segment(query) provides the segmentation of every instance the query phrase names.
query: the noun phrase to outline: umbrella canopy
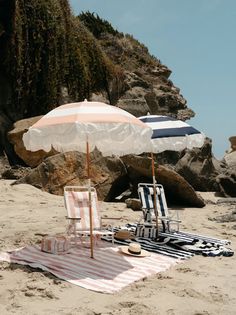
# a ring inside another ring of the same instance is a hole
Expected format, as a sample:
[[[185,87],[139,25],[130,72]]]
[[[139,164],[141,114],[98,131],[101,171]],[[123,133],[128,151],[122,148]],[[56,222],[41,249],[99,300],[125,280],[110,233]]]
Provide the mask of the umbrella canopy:
[[[187,148],[191,149],[195,147],[202,147],[205,139],[205,135],[185,122],[176,119],[171,117],[158,115],[150,115],[146,116],[139,117],[140,120],[145,123],[152,128],[153,132],[152,137],[153,149],[153,153],[160,153],[166,150],[179,151]]]
[[[27,150],[36,151],[41,149],[48,152],[53,148],[59,152],[65,152],[75,150],[81,152],[86,153],[86,143],[89,143],[90,152],[96,147],[105,157],[113,154],[120,156],[128,154],[140,154],[144,152],[149,152],[152,150],[150,141],[152,133],[151,128],[129,113],[115,106],[108,105],[100,102],[91,102],[85,101],[83,102],[65,104],[54,109],[44,116],[30,128],[23,136],[23,141]]]

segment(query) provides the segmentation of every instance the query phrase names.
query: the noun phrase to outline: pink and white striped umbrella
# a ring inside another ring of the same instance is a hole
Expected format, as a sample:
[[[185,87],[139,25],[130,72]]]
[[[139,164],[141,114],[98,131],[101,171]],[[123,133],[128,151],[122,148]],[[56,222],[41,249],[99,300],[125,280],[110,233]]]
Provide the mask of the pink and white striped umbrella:
[[[120,156],[128,154],[140,154],[144,152],[152,151],[151,137],[152,135],[152,129],[147,125],[131,114],[117,107],[98,102],[90,102],[84,101],[84,102],[65,104],[54,109],[44,116],[30,128],[23,136],[23,141],[26,149],[32,151],[43,150],[48,152],[53,148],[59,152],[77,151],[87,153],[87,164],[88,178],[90,177],[89,164],[89,152],[97,148],[105,157],[113,154]],[[92,215],[91,194],[89,194],[90,200],[90,230],[91,258],[93,258],[93,241],[92,234],[93,230]]]
[[[113,154],[120,156],[128,154],[140,154],[144,152],[148,152],[152,151],[151,144],[152,129],[133,115],[115,106],[108,105],[101,102],[90,102],[86,101],[81,102],[65,104],[54,109],[44,116],[30,128],[23,136],[23,141],[27,150],[36,151],[41,149],[48,152],[53,148],[59,152],[66,152],[75,150],[81,152],[86,153],[86,143],[89,143],[90,152],[96,147],[105,157]]]

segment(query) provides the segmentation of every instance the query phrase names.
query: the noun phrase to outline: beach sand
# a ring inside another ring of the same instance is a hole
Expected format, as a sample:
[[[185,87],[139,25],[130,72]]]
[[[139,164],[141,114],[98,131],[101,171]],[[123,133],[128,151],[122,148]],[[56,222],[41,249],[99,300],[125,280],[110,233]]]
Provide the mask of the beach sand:
[[[16,264],[11,265],[6,262],[0,262],[0,315],[11,314],[67,314],[107,315],[148,314],[189,315],[236,314],[236,257],[205,257],[198,255],[166,271],[136,282],[114,294],[103,294],[87,290],[59,279],[46,272]],[[0,206],[1,224],[0,235],[0,250],[4,251],[21,247],[30,244],[40,243],[42,234],[49,234],[64,233],[66,226],[65,211],[63,197],[49,194],[25,184],[10,186],[11,180],[0,180],[0,191],[1,195]],[[180,216],[182,221],[181,230],[231,240],[230,248],[236,251],[236,222],[226,222],[220,223],[213,220],[219,216],[232,212],[236,205],[225,204],[215,204],[217,198],[211,193],[200,193],[208,204],[203,208],[186,208],[180,209]],[[133,223],[140,217],[141,213],[127,208],[124,203],[103,203],[103,216],[112,217],[121,217],[114,225],[123,225],[128,222]]]

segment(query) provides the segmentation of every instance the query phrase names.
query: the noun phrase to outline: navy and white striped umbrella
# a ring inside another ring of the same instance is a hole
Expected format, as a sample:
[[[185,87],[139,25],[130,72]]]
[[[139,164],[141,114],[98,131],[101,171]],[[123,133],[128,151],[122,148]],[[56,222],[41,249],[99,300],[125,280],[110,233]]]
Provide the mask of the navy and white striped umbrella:
[[[206,136],[202,133],[185,122],[176,119],[168,116],[154,115],[149,115],[145,116],[139,117],[140,120],[148,125],[152,128],[153,132],[152,137],[153,149],[153,153],[160,153],[166,150],[176,151],[180,151],[187,148],[191,149],[195,147],[201,147],[204,143]]]

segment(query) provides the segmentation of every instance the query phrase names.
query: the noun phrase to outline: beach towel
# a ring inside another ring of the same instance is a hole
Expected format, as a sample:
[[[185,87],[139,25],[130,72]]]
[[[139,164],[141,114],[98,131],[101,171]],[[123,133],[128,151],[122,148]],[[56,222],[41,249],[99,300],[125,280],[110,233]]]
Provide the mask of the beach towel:
[[[132,238],[132,240],[128,239],[126,240],[114,239],[114,243],[116,244],[123,245],[127,245],[127,246],[132,242],[137,242],[141,245],[143,249],[153,253],[155,253],[169,257],[176,259],[185,260],[190,258],[194,256],[194,253],[191,252],[187,249],[178,248],[174,248],[170,246],[170,238],[162,238],[161,242],[157,241],[154,241],[148,238],[143,237],[135,237],[137,238]],[[103,240],[110,242],[112,241],[110,237],[108,236],[103,236],[102,239]]]
[[[234,255],[234,251],[227,246],[230,244],[230,240],[219,239],[213,237],[195,234],[188,232],[176,231],[174,232],[159,232],[158,240],[154,240],[148,237],[141,237],[137,236],[131,240],[133,242],[137,242],[141,244],[143,249],[148,251],[157,253],[171,257],[180,259],[184,260],[190,258],[196,254],[200,254],[204,256],[221,256],[230,257]],[[135,231],[138,225],[136,224],[127,224],[122,227],[114,227],[113,231],[117,232],[121,229],[126,230],[131,232],[129,233],[135,234]],[[121,245],[128,245],[130,242],[130,240],[123,240],[115,239],[114,242]],[[111,242],[111,238],[103,236],[102,239]]]
[[[138,280],[151,275],[161,272],[178,263],[181,260],[153,253],[148,257],[134,257],[121,253],[118,246],[108,246],[104,241],[105,245],[101,245],[94,250],[94,259],[89,258],[89,253],[90,249],[86,248],[74,248],[68,253],[64,255],[58,255],[42,252],[39,246],[27,246],[23,248],[9,252],[4,252],[0,253],[0,261],[5,261],[18,264],[27,265],[47,271],[59,278],[63,279],[69,282],[87,289],[99,292],[108,293],[112,293],[116,292]]]

